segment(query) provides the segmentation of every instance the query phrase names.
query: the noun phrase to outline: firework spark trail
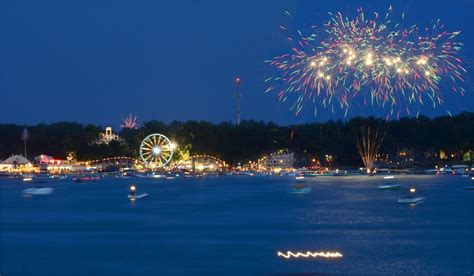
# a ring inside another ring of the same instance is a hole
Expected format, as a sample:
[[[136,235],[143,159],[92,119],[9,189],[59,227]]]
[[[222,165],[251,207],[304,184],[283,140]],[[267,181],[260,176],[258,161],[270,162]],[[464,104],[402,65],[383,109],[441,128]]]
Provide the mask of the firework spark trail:
[[[387,117],[394,116],[398,117],[403,113],[410,114],[412,107],[419,107],[429,100],[435,108],[443,103],[442,87],[448,87],[453,93],[463,95],[465,91],[460,85],[466,72],[459,57],[462,44],[456,40],[460,32],[447,32],[438,20],[432,27],[421,30],[416,25],[404,28],[393,19],[390,8],[385,16],[380,16],[376,13],[371,17],[367,17],[362,10],[358,8],[358,16],[351,20],[340,13],[330,14],[330,20],[321,27],[312,27],[311,34],[305,36],[298,30],[296,38],[288,38],[294,45],[290,52],[276,57],[267,62],[274,68],[276,73],[265,81],[269,86],[266,92],[276,92],[280,101],[296,97],[295,104],[291,107],[297,115],[301,110],[307,100],[315,104],[315,113],[319,106],[333,111],[339,108],[347,114],[349,109],[369,104],[387,111]],[[288,31],[283,26],[281,30]]]
[[[360,128],[360,133],[355,133],[357,149],[361,157],[365,167],[368,174],[373,173],[375,163],[378,152],[382,144],[385,134],[385,128],[380,124],[373,129],[370,125],[370,121],[366,124],[362,124]]]
[[[277,256],[282,257],[286,259],[295,258],[301,258],[299,257],[306,258],[310,258],[310,257],[314,258],[318,257],[327,258],[342,258],[343,256],[341,253],[337,252],[313,252],[307,251],[303,253],[304,252],[298,252],[294,253],[290,251],[287,251],[286,253],[279,251],[278,250],[277,255]]]
[[[134,129],[138,129],[137,117],[131,114],[130,113],[127,117],[123,118],[122,119],[121,127],[123,128]]]

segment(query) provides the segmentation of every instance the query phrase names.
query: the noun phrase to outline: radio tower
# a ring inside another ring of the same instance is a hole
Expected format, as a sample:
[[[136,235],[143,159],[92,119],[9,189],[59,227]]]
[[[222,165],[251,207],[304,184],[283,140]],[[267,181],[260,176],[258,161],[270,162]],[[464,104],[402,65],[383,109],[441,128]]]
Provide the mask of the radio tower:
[[[240,77],[238,77],[235,79],[236,91],[236,95],[235,93],[236,101],[236,109],[237,121],[237,125],[240,125],[240,89],[241,81]]]

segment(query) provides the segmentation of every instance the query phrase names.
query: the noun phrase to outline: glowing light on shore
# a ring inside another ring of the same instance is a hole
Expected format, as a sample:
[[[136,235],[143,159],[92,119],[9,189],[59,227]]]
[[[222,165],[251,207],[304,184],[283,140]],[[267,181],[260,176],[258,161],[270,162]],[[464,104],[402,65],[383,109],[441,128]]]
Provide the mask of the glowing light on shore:
[[[297,252],[293,253],[292,251],[287,251],[286,253],[279,251],[278,250],[277,256],[282,257],[286,259],[295,258],[319,258],[317,257],[324,258],[341,258],[344,256],[339,252],[313,252],[309,251],[303,252]]]

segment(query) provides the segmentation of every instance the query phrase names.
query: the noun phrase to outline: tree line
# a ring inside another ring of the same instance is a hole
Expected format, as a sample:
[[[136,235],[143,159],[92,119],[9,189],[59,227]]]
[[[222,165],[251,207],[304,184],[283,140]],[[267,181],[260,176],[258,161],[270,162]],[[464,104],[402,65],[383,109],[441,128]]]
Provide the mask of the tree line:
[[[94,143],[104,128],[91,124],[85,125],[74,122],[62,122],[26,126],[30,134],[27,143],[28,158],[44,153],[64,160],[70,152],[79,160],[86,160],[117,156],[138,157],[139,144],[150,133],[162,133],[178,144],[179,148],[191,154],[209,154],[220,158],[232,164],[244,163],[282,149],[286,149],[295,153],[302,165],[311,158],[323,159],[326,154],[332,155],[334,164],[357,166],[361,163],[355,144],[356,130],[363,125],[370,124],[383,130],[385,134],[380,153],[393,154],[404,148],[420,153],[446,151],[450,152],[474,149],[474,113],[465,112],[454,117],[446,116],[434,118],[419,116],[415,118],[408,117],[390,121],[374,118],[355,118],[345,121],[340,120],[321,123],[311,123],[283,126],[270,122],[248,120],[241,122],[239,126],[227,121],[216,124],[204,121],[171,122],[167,123],[155,120],[146,122],[138,129],[123,129],[118,132],[125,142],[112,142],[107,145]],[[12,124],[0,124],[0,161],[13,154],[23,153],[23,142],[20,138],[25,126]]]

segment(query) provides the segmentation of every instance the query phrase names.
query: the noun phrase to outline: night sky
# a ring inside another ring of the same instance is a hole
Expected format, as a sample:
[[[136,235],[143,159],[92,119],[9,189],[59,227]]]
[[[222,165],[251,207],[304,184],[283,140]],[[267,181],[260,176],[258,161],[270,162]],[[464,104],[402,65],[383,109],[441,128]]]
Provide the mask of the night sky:
[[[327,12],[342,12],[354,17],[357,7],[363,7],[367,13],[375,11],[383,14],[391,3],[395,13],[405,13],[405,22],[429,27],[439,17],[449,31],[461,31],[460,39],[465,45],[462,55],[469,73],[465,87],[468,93],[465,97],[446,102],[453,114],[465,110],[474,111],[473,69],[474,45],[474,0],[432,1],[294,1],[290,0],[192,1],[102,1],[93,0],[73,1],[1,1],[0,6],[0,123],[36,124],[41,122],[72,121],[118,126],[122,117],[131,112],[138,116],[139,121],[160,120],[168,122],[174,120],[206,120],[214,122],[235,120],[233,78],[242,77],[242,119],[273,121],[283,124],[319,121],[341,118],[343,113],[322,112],[316,117],[309,111],[296,118],[289,109],[290,103],[279,103],[275,94],[264,94],[266,86],[263,82],[272,71],[264,61],[289,50],[290,46],[279,26],[285,23],[300,29],[329,19]],[[446,115],[446,109],[433,110],[429,108],[423,111],[426,116]],[[294,15],[294,22],[289,22],[285,14],[286,9]]]

